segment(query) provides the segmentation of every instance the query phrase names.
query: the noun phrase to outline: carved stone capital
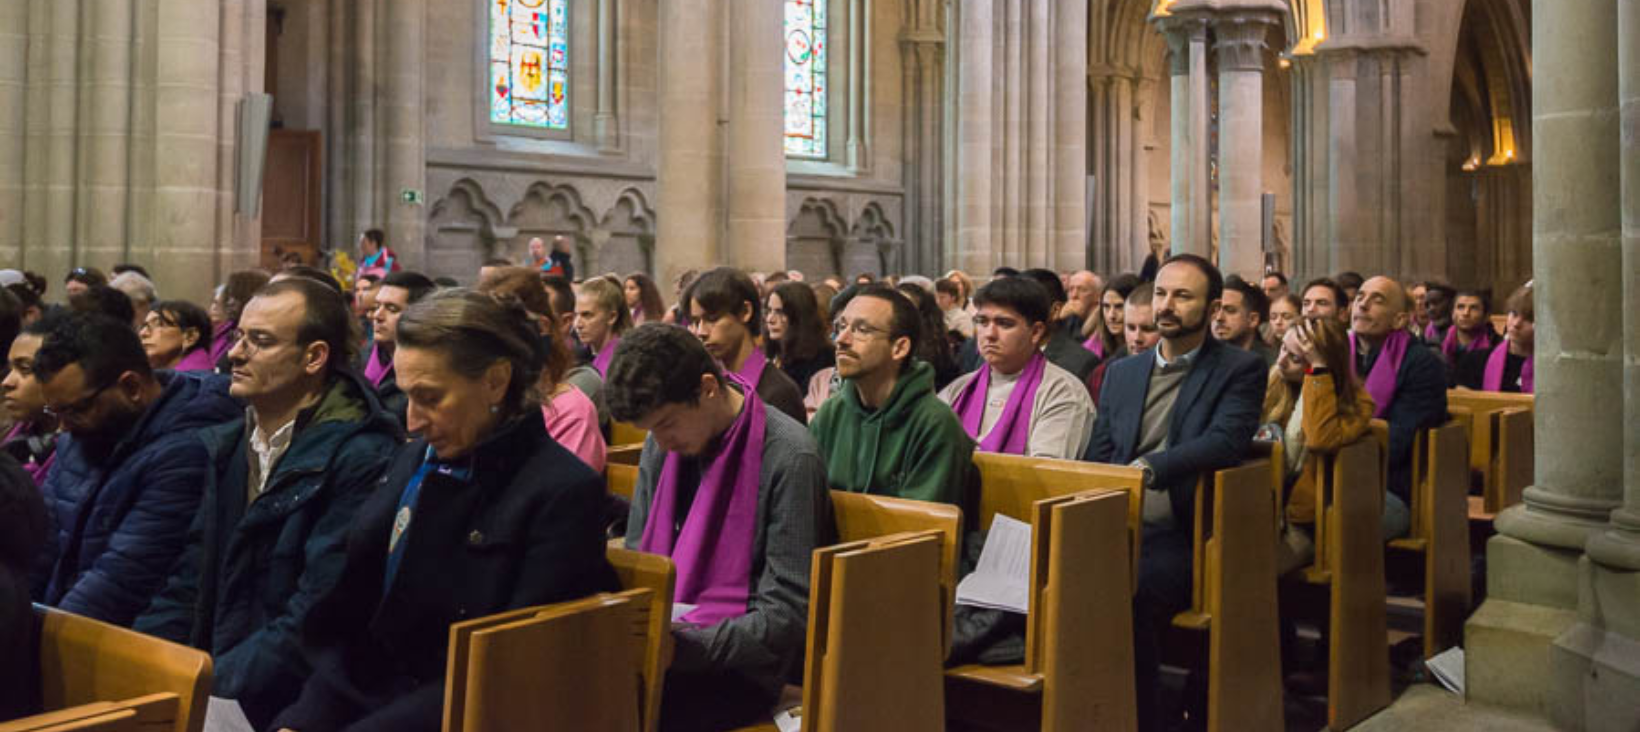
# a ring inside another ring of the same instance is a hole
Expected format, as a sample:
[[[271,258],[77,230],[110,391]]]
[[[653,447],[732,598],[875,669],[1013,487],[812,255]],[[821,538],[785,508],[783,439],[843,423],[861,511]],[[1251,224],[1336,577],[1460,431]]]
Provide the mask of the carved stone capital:
[[[1190,67],[1190,48],[1193,42],[1205,42],[1208,24],[1205,18],[1194,16],[1171,16],[1158,21],[1169,48],[1169,75],[1179,76],[1188,75]]]
[[[1214,49],[1220,70],[1262,71],[1267,32],[1277,23],[1277,18],[1270,13],[1230,13],[1214,19],[1213,28],[1215,40]]]

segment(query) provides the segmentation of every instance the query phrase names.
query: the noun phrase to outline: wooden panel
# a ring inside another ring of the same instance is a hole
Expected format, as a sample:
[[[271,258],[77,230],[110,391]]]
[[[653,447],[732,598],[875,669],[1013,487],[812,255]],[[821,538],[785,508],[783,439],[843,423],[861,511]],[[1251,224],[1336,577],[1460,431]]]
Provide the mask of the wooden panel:
[[[1042,460],[1036,466],[1048,491],[1080,492],[1098,489],[1123,491],[1128,494],[1126,524],[1128,533],[1131,570],[1131,586],[1136,590],[1138,569],[1142,548],[1141,543],[1143,510],[1142,469],[1132,467],[1076,461]]]
[[[647,589],[651,591],[640,667],[643,679],[644,697],[641,718],[644,731],[653,732],[658,728],[665,672],[665,662],[671,642],[671,616],[675,587],[675,568],[670,558],[611,546],[605,552],[624,589]]]
[[[1524,488],[1534,479],[1535,462],[1534,447],[1534,419],[1532,410],[1520,408],[1507,408],[1494,413],[1492,418],[1494,436],[1492,470],[1493,480],[1485,497],[1487,510],[1494,514],[1521,501]]]
[[[94,702],[133,699],[159,693],[172,693],[178,698],[173,732],[198,732],[202,729],[212,675],[212,660],[207,653],[101,622],[36,605],[35,614],[41,617],[41,678],[43,710],[52,711]]]
[[[1468,616],[1471,597],[1469,532],[1467,519],[1468,457],[1469,449],[1462,427],[1454,422],[1428,432],[1428,474],[1422,503],[1414,509],[1416,514],[1422,514],[1428,542],[1425,557],[1425,628],[1424,649],[1426,659],[1462,641],[1463,620]]]
[[[643,446],[642,442],[632,444],[612,446],[606,452],[606,465],[612,465],[617,464],[635,466],[639,464]]]
[[[1216,473],[1212,534],[1205,551],[1207,606],[1212,625],[1209,640],[1208,731],[1283,730],[1283,701],[1276,596],[1275,538],[1271,531],[1275,507],[1270,494],[1270,461],[1262,459]]]
[[[1122,558],[1128,547],[1128,493],[1104,491],[1084,494],[1051,507],[1047,577],[1039,608],[1042,619],[1037,640],[1042,649],[1042,671],[1045,682],[1041,715],[1043,732],[1066,732],[1089,729],[1127,731],[1137,729],[1131,600],[1122,593],[1109,591],[1127,582],[1131,566]]]
[[[944,601],[943,619],[944,639],[947,649],[951,644],[953,621],[952,614],[961,549],[962,516],[961,509],[953,505],[832,490],[831,494],[834,518],[839,542],[854,542],[907,532],[938,531],[942,537],[941,558],[938,579]]]
[[[278,271],[279,252],[299,252],[306,264],[314,264],[320,239],[322,178],[322,140],[320,131],[275,129],[269,133],[262,191],[262,267]]]
[[[611,432],[609,444],[612,448],[621,446],[634,445],[640,445],[646,440],[648,432],[626,422],[614,421],[611,425]]]
[[[620,496],[630,502],[633,498],[639,471],[637,465],[620,464],[612,462],[606,465],[606,485],[609,493]]]
[[[65,732],[72,731],[91,732],[149,732],[173,729],[176,723],[180,700],[176,694],[167,692],[148,695],[123,701],[100,701],[0,723],[0,732]]]
[[[1328,723],[1330,729],[1347,729],[1391,702],[1385,598],[1385,580],[1381,525],[1384,485],[1383,464],[1378,443],[1370,437],[1347,446],[1328,459],[1327,481],[1332,489],[1323,509],[1331,583],[1330,588]]]

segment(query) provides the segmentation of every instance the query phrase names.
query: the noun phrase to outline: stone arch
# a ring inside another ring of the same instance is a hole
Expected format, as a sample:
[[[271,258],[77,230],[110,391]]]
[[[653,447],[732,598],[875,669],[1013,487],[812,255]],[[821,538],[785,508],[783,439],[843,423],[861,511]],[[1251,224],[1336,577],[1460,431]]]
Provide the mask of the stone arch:
[[[873,201],[865,205],[856,219],[842,252],[842,270],[849,278],[868,271],[875,276],[887,274],[897,246],[893,225],[878,202]]]
[[[536,182],[527,188],[522,198],[508,211],[507,222],[513,230],[510,236],[497,243],[497,250],[491,256],[520,260],[524,258],[530,238],[540,237],[549,241],[555,236],[571,237],[574,242],[574,263],[578,275],[586,273],[592,250],[592,232],[599,220],[593,211],[583,204],[580,192],[572,185],[555,185],[544,182]]]
[[[621,193],[614,204],[599,223],[608,236],[597,249],[596,266],[599,272],[612,271],[624,276],[635,271],[653,274],[653,260],[656,225],[655,213],[642,193],[634,188],[628,188]]]
[[[469,178],[462,178],[454,183],[449,191],[433,204],[429,212],[426,234],[427,271],[435,276],[472,277],[493,248],[496,240],[496,227],[502,220],[500,209],[491,201],[477,182]]]
[[[787,230],[787,267],[803,272],[809,279],[816,280],[829,276],[843,276],[843,240],[850,228],[833,201],[823,198],[805,198],[800,206],[797,215],[789,222]]]

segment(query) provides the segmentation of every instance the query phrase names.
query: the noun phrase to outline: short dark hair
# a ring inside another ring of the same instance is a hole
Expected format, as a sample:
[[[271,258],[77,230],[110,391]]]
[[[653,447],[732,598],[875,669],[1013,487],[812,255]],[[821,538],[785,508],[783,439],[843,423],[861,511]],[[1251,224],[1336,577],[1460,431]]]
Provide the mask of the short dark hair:
[[[1333,279],[1343,290],[1358,289],[1363,285],[1365,278],[1357,272],[1351,271],[1345,271],[1337,274]]]
[[[1012,267],[1006,266],[1001,266],[993,269],[993,278],[1012,277],[1019,276],[1020,271]]]
[[[112,274],[116,276],[128,272],[134,272],[150,280],[154,279],[142,265],[127,262],[114,265],[111,270]]]
[[[40,306],[40,294],[27,284],[23,283],[19,283],[6,286],[7,290],[18,299],[24,311]]]
[[[611,416],[618,421],[635,422],[669,404],[699,404],[701,376],[709,374],[723,383],[723,371],[698,338],[681,327],[662,323],[648,323],[628,332],[618,343],[607,371],[604,392]]]
[[[401,288],[407,290],[409,303],[413,304],[419,302],[439,287],[434,281],[421,273],[407,270],[387,274],[381,281],[381,286],[389,286]]]
[[[492,257],[487,259],[482,263],[481,267],[506,267],[511,266],[515,263],[503,257]]]
[[[1341,308],[1349,306],[1344,289],[1336,282],[1329,278],[1323,277],[1312,280],[1306,284],[1299,294],[1302,307],[1302,296],[1312,289],[1318,287],[1329,289],[1336,301],[1336,305]]]
[[[1120,295],[1125,301],[1134,291],[1144,285],[1144,289],[1153,289],[1153,283],[1143,282],[1137,275],[1130,273],[1124,273],[1113,277],[1105,287],[1105,291],[1113,291]]]
[[[452,288],[438,291],[407,309],[399,321],[396,339],[399,348],[428,349],[444,354],[453,370],[467,379],[478,379],[497,361],[507,361],[513,367],[505,398],[506,417],[521,415],[539,402],[538,384],[545,360],[545,347],[535,322],[515,298],[498,298],[466,288]]]
[[[87,312],[74,312],[59,318],[53,318],[42,334],[42,343],[35,357],[34,367],[37,379],[43,383],[49,381],[69,365],[78,363],[86,375],[87,383],[97,388],[110,386],[125,372],[134,372],[146,378],[151,377],[153,372],[138,335],[130,326],[130,319],[120,321],[99,313]]]
[[[132,325],[135,315],[135,310],[131,300],[125,293],[106,285],[94,285],[87,290],[70,297],[68,303],[69,308],[77,312],[85,312],[98,313],[127,324],[128,329]]]
[[[1198,269],[1208,280],[1207,302],[1211,303],[1222,298],[1224,279],[1219,269],[1210,261],[1199,255],[1187,253],[1169,255],[1161,264],[1157,271],[1159,280],[1160,271],[1170,265],[1177,263],[1184,264]]]
[[[237,270],[229,274],[224,284],[221,296],[224,313],[230,321],[237,321],[245,305],[262,287],[266,286],[271,277],[268,272],[258,269]]]
[[[79,282],[88,286],[107,285],[107,278],[100,270],[90,267],[75,267],[70,270],[64,279],[64,283],[73,282]]]
[[[338,295],[343,294],[343,289],[340,283],[329,273],[315,267],[307,265],[296,265],[285,269],[281,273],[281,280],[293,278],[304,278],[312,280],[333,289]]]
[[[1046,323],[1051,316],[1052,302],[1046,289],[1035,279],[1025,276],[995,278],[979,289],[972,298],[976,308],[988,306],[999,306],[1016,311],[1030,323]]]
[[[1281,285],[1285,286],[1289,284],[1288,278],[1281,271],[1268,271],[1259,279],[1261,284],[1263,279],[1266,279],[1272,277],[1276,278]]]
[[[272,297],[295,292],[303,297],[304,313],[298,326],[297,339],[300,346],[322,341],[327,344],[330,354],[326,371],[339,372],[350,367],[357,355],[357,341],[354,331],[358,326],[344,297],[321,282],[305,277],[281,279],[266,286],[256,293],[255,297]]]
[[[1471,297],[1479,300],[1483,309],[1483,313],[1490,314],[1492,310],[1491,303],[1491,295],[1490,291],[1479,288],[1460,288],[1453,299],[1455,305],[1457,297]]]
[[[870,297],[886,301],[892,306],[892,316],[888,334],[891,341],[904,337],[911,339],[913,346],[913,353],[922,336],[920,315],[917,307],[906,294],[892,287],[878,283],[855,287],[848,301],[862,297]],[[841,309],[833,311],[840,315]]]
[[[363,234],[364,238],[372,242],[378,246],[384,245],[385,241],[385,233],[380,229],[372,228],[366,230]]]
[[[194,350],[203,349],[208,352],[212,345],[213,337],[213,328],[207,312],[194,303],[184,300],[164,300],[156,303],[150,308],[150,313],[157,314],[166,321],[184,331],[191,329],[197,330],[199,337],[194,346]]]
[[[1130,292],[1124,299],[1124,304],[1139,307],[1149,307],[1153,306],[1154,298],[1154,288],[1153,283],[1148,282],[1144,282],[1133,288]]]
[[[718,317],[728,314],[738,318],[743,307],[749,303],[751,316],[744,325],[755,333],[762,323],[761,300],[759,290],[748,275],[732,267],[718,267],[700,275],[690,287],[684,301],[684,311],[689,312],[691,303],[698,304],[707,316]]]
[[[383,278],[379,273],[373,272],[358,274],[357,281],[361,283],[368,283],[372,285],[380,282]]]
[[[1256,286],[1237,275],[1233,275],[1224,282],[1224,289],[1238,292],[1242,294],[1245,306],[1249,311],[1258,314],[1261,323],[1269,321],[1269,300],[1260,287]]]
[[[1068,301],[1064,286],[1057,273],[1047,269],[1039,268],[1031,268],[1022,272],[1020,276],[1034,281],[1041,285],[1048,294],[1051,304],[1062,304]]]
[[[459,281],[452,277],[448,276],[440,276],[433,279],[434,284],[441,288],[452,288],[459,287],[460,285]]]
[[[541,284],[551,295],[552,308],[555,315],[561,316],[567,313],[575,313],[576,295],[572,283],[565,277],[558,275],[549,275],[540,277]]]

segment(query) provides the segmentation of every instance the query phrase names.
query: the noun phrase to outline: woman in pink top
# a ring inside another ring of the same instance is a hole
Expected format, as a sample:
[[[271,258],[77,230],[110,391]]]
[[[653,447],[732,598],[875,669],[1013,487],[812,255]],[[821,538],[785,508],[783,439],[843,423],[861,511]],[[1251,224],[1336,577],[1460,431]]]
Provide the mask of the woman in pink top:
[[[545,365],[538,387],[542,396],[544,421],[548,434],[594,470],[601,473],[605,465],[607,446],[600,429],[596,407],[588,397],[562,378],[571,367],[571,356],[564,342],[556,336],[556,320],[549,295],[541,285],[538,273],[531,267],[494,268],[480,283],[479,289],[501,300],[517,302],[537,320],[545,352]]]

